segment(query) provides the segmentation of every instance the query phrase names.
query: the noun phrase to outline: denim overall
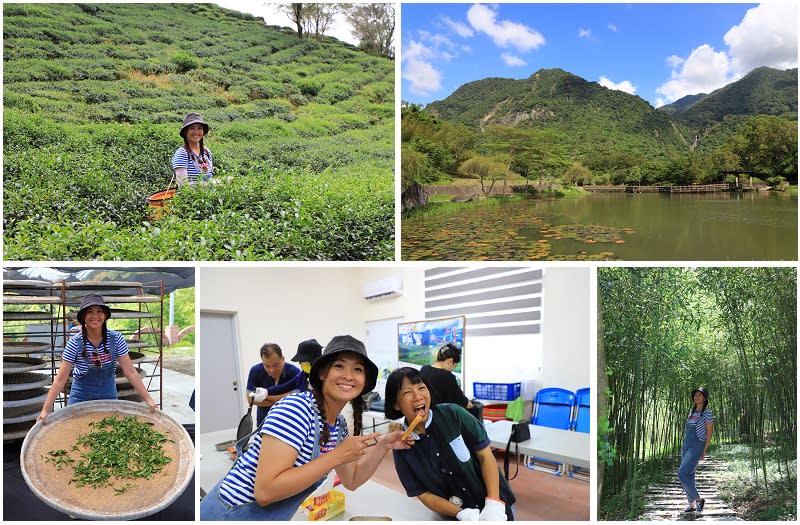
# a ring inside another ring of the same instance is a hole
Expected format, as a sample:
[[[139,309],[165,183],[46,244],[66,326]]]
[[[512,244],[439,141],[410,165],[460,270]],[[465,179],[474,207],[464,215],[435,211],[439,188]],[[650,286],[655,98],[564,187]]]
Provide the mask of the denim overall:
[[[677,473],[678,477],[686,495],[690,505],[700,497],[696,487],[695,475],[695,471],[704,450],[705,443],[700,441],[696,433],[697,423],[692,423],[687,420],[683,441],[681,456],[681,463]],[[699,423],[705,424],[704,420],[700,418]]]
[[[85,401],[97,400],[118,399],[117,393],[115,376],[116,366],[116,359],[114,345],[114,338],[113,335],[107,340],[111,348],[106,347],[106,350],[110,352],[111,361],[102,365],[101,367],[96,367],[91,358],[87,373],[82,376],[73,379],[71,388],[69,393],[68,406]]]
[[[217,483],[202,500],[200,507],[200,519],[204,521],[214,520],[237,521],[290,521],[304,500],[326,480],[327,476],[324,476],[299,493],[263,507],[255,501],[239,505],[232,505],[221,498],[219,488],[225,477]],[[312,452],[311,461],[315,460],[320,454],[319,436],[319,417],[315,410],[313,429],[314,443]],[[340,444],[342,437],[342,422],[337,415],[337,423],[339,427],[336,445]]]

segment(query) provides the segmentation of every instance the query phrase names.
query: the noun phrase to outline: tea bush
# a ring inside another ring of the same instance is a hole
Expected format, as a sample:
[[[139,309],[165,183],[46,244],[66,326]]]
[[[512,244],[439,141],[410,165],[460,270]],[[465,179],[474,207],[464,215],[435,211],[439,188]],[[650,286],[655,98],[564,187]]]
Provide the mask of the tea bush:
[[[329,38],[318,40],[298,39],[289,28],[265,27],[260,19],[211,5],[177,4],[4,4],[4,180],[3,195],[4,253],[7,260],[385,260],[394,258],[393,63]],[[182,141],[178,133],[182,116],[191,111],[200,111],[213,130],[204,141],[214,154],[216,183],[180,189],[167,215],[156,221],[148,220],[147,196],[166,188],[171,179],[170,158]]]

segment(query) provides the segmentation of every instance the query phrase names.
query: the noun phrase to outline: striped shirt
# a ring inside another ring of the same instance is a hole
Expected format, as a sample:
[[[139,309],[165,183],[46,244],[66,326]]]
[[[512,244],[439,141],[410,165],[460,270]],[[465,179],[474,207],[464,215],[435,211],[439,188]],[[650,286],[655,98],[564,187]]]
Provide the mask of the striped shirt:
[[[128,346],[122,335],[118,332],[109,329],[107,332],[107,339],[105,347],[101,342],[100,348],[94,346],[90,340],[86,340],[86,357],[82,356],[83,350],[83,338],[82,334],[78,334],[70,338],[65,347],[62,356],[62,360],[72,363],[73,367],[71,374],[72,378],[78,378],[86,374],[90,366],[94,367],[94,353],[96,352],[103,365],[112,361],[110,353],[112,349],[116,358],[115,363],[116,369],[116,361],[122,356],[128,354]]]
[[[712,410],[707,407],[701,412],[703,413],[694,410],[690,413],[687,422],[696,425],[696,435],[701,443],[705,443],[706,439],[706,423],[712,423],[715,419]]]
[[[321,419],[316,410],[314,398],[312,392],[303,392],[286,396],[273,406],[262,423],[261,432],[256,434],[247,450],[237,461],[220,484],[220,495],[224,501],[232,505],[240,505],[255,502],[254,489],[256,473],[262,440],[262,434],[270,435],[289,445],[298,452],[293,467],[299,467],[311,461],[315,439],[313,421],[314,416],[318,418],[318,428],[327,423]],[[330,435],[329,441],[320,447],[320,455],[329,452],[335,448],[339,432],[338,425],[329,425]],[[348,436],[347,428],[343,424],[340,442]]]
[[[213,162],[211,152],[205,147],[205,154],[202,159],[193,153],[187,151],[185,147],[181,146],[176,151],[172,159],[172,168],[173,172],[179,168],[184,168],[187,170],[188,178],[190,184],[195,184],[198,178],[202,181],[210,179],[213,175]]]

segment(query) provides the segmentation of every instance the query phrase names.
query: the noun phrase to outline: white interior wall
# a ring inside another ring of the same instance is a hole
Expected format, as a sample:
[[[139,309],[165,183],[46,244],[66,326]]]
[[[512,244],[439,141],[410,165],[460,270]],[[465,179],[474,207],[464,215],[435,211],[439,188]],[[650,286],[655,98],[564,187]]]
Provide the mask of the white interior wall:
[[[295,355],[298,343],[313,337],[324,346],[333,336],[349,334],[361,340],[366,339],[366,327],[364,321],[364,302],[360,286],[356,285],[359,268],[201,268],[201,281],[200,308],[204,310],[236,312],[238,320],[240,347],[241,384],[246,385],[248,368],[260,361],[259,350],[264,343],[272,342],[280,344],[287,362]]]
[[[590,377],[589,322],[590,318],[589,289],[589,268],[548,268],[544,274],[543,323],[544,354],[540,387],[561,387],[572,391],[589,386]]]

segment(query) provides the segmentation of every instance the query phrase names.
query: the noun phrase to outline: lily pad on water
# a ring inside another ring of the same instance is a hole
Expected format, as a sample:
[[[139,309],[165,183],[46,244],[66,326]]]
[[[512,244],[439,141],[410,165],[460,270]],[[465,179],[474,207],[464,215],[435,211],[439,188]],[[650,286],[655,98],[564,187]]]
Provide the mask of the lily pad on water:
[[[402,221],[402,259],[407,260],[478,260],[482,261],[501,260],[614,260],[614,252],[606,251],[591,253],[584,251],[574,252],[574,245],[569,247],[570,253],[559,253],[559,241],[577,241],[587,244],[620,243],[623,233],[633,234],[633,229],[594,225],[571,224],[567,225],[556,225],[549,222],[552,218],[546,213],[532,217],[526,204],[504,207],[499,214],[496,206],[466,205],[447,215],[438,214],[420,215]]]

